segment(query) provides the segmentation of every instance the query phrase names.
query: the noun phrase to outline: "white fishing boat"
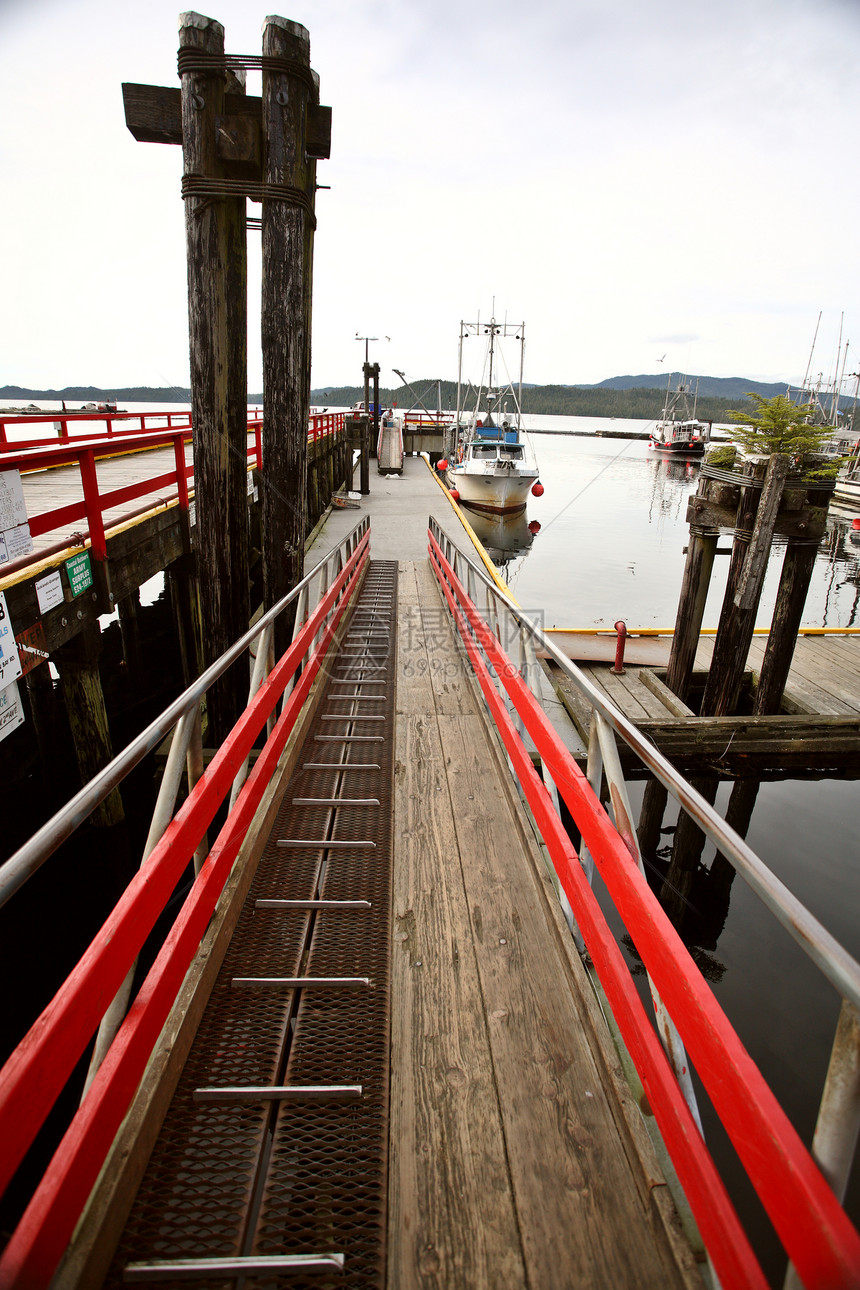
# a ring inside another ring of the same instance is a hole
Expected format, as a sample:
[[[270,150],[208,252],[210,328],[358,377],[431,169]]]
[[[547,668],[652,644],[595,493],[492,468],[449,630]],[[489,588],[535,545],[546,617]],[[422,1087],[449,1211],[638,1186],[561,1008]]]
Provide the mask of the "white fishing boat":
[[[697,419],[696,412],[698,392],[698,381],[691,411],[690,404],[690,386],[680,377],[676,389],[671,391],[671,374],[667,383],[666,397],[661,417],[651,433],[649,447],[653,450],[687,457],[702,456],[710,436],[710,424]]]
[[[524,344],[524,324],[515,325],[491,319],[488,323],[460,323],[457,413],[448,448],[448,459],[438,465],[445,470],[448,485],[463,504],[476,511],[496,515],[516,514],[524,509],[531,489],[539,496],[543,492],[534,451],[522,431],[522,387]],[[476,335],[487,339],[479,384],[463,384],[463,343]],[[505,339],[519,346],[519,376],[516,386],[507,373],[504,354]],[[504,367],[506,384],[497,380]]]

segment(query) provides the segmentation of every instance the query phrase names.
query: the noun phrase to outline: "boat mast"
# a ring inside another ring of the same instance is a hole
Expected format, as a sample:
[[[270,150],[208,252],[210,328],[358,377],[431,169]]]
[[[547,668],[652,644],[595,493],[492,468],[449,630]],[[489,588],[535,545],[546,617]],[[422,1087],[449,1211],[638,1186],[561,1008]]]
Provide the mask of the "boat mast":
[[[520,325],[519,331],[520,347],[520,368],[518,389],[517,426],[517,432],[521,429],[522,407],[522,396],[524,364],[525,327],[524,322]]]
[[[810,375],[816,341],[822,315],[822,311],[820,311],[816,325],[806,371],[801,389],[802,393],[806,392]]]
[[[462,366],[464,331],[465,324],[461,319],[460,329],[458,356],[458,372],[456,414],[456,424],[459,426],[461,415]]]

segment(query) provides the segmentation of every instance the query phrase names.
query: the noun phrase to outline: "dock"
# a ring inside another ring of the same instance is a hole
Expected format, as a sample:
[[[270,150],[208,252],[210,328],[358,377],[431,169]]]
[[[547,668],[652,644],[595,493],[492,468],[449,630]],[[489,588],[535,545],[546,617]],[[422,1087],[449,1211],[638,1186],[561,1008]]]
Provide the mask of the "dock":
[[[732,778],[770,778],[806,774],[860,775],[860,634],[854,631],[814,632],[798,636],[779,715],[703,717],[665,686],[665,662],[626,664],[619,674],[608,661],[581,660],[578,664],[583,674],[685,774],[715,774]],[[559,694],[583,741],[589,743],[592,710],[565,676],[550,662],[548,666]],[[767,633],[755,635],[745,662],[746,694],[755,692],[767,643]],[[701,694],[713,652],[713,636],[703,635],[696,652],[692,695]],[[649,635],[641,639],[650,650],[663,642],[668,657],[668,636]],[[622,758],[629,769],[633,763],[621,747]]]
[[[375,480],[364,518],[333,508],[312,537],[294,641],[197,783],[75,972],[0,1075],[0,1125],[13,1163],[86,1043],[223,798],[232,806],[129,1015],[114,1034],[92,1086],[0,1262],[0,1283],[67,1290],[139,1282],[306,1284],[358,1287],[701,1286],[708,1255],[725,1285],[756,1284],[755,1260],[673,1075],[551,803],[563,794],[614,898],[641,900],[647,913],[635,939],[667,1007],[678,1012],[696,1065],[719,1071],[733,1033],[635,868],[614,782],[612,824],[576,767],[586,748],[544,669],[503,666],[505,633],[485,629],[510,601],[472,547],[467,529],[423,458],[407,457],[402,476]],[[795,1256],[844,1269],[860,1252],[860,1240],[762,1081],[727,1065],[711,1095],[744,1110],[728,1127]],[[205,684],[197,681],[173,707],[174,737],[163,782],[178,784]],[[801,932],[834,954],[834,979],[860,1000],[860,969],[845,967],[817,927]],[[6,865],[4,898],[38,860],[36,843]],[[785,1190],[810,1217],[800,1240],[782,1216]],[[740,861],[744,848],[706,814],[705,824]],[[249,771],[253,739],[282,713]],[[104,794],[98,775],[83,793],[94,806]],[[495,669],[495,682],[474,653],[478,642]],[[683,802],[699,801],[670,768]],[[269,612],[249,634],[272,631]],[[652,956],[649,936],[666,938]],[[786,1183],[785,1152],[796,1160]]]

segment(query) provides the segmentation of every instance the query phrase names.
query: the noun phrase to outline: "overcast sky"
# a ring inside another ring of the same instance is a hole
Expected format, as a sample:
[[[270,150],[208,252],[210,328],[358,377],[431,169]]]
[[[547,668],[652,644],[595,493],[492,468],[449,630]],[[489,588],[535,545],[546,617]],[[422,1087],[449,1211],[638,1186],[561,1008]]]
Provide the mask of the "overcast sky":
[[[860,369],[857,128],[860,104],[860,0],[344,0],[297,0],[283,15],[307,26],[323,102],[333,108],[332,158],[319,164],[316,237],[313,354],[313,385],[359,383],[365,348],[354,335],[381,337],[370,349],[387,385],[398,367],[412,380],[456,376],[459,321],[495,313],[527,324],[526,381],[570,384],[662,370],[796,382],[804,375],[819,312],[823,314],[813,370],[831,376],[843,310],[851,371]],[[0,385],[188,385],[188,344],[181,148],[136,143],[124,125],[121,81],[175,86],[178,6],[162,0],[0,0],[3,65],[0,93],[3,257]],[[245,0],[221,0],[207,15],[224,23],[228,53],[259,54],[264,11]],[[259,390],[259,235],[250,231],[249,383]],[[260,94],[259,77],[249,73],[248,93]]]

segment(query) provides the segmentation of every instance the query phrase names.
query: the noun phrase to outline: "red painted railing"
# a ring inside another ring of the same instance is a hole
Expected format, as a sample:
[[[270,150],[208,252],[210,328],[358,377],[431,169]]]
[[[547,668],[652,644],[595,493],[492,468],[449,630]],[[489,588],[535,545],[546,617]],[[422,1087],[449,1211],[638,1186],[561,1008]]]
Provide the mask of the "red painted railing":
[[[347,542],[351,556],[254,697],[70,976],[0,1072],[0,1193],[5,1188],[29,1148],[161,914],[270,715],[277,721],[204,863],[152,967],[0,1261],[0,1287],[47,1288],[130,1103],[258,807],[369,558],[369,528],[366,521]],[[301,673],[278,716],[277,707],[301,664]],[[196,685],[203,691],[205,675]]]
[[[614,936],[587,881],[577,856],[491,676],[486,662],[494,669],[564,800],[649,973],[682,1038],[698,1074],[767,1213],[807,1290],[824,1290],[857,1285],[860,1272],[860,1237],[740,1040],[581,771],[546,718],[542,708],[478,610],[431,532],[428,543],[432,565],[492,714],[539,827],[622,1034],[724,1290],[767,1284],[640,1000]]]
[[[82,439],[113,438],[161,430],[191,430],[191,411],[163,411],[143,413],[71,413],[67,412],[0,416],[0,454],[78,441]],[[343,429],[344,412],[310,414],[308,436],[310,441]],[[262,424],[262,409],[248,409],[249,430]],[[51,433],[44,433],[44,426],[51,426]]]
[[[137,421],[171,417],[181,422],[171,427],[115,430],[110,425],[119,417],[108,415],[64,418],[66,422],[80,420],[92,427],[93,420],[106,423],[107,429],[100,435],[80,438],[67,434],[62,441],[33,439],[27,445],[3,443],[2,469],[29,472],[77,464],[81,474],[83,500],[28,516],[31,535],[37,537],[70,525],[89,535],[93,559],[106,559],[105,513],[142,497],[171,502],[178,499],[180,509],[187,511],[189,503],[189,480],[193,479],[193,466],[185,462],[185,445],[191,441],[192,432],[189,413],[134,414]],[[114,456],[172,446],[174,451],[174,469],[107,492],[100,492],[95,463]],[[343,430],[343,413],[313,414],[309,421],[309,443]],[[248,429],[255,437],[248,449],[248,465],[263,469],[262,412],[248,412]],[[0,430],[4,435],[6,423],[52,419],[0,417]],[[20,567],[23,561],[15,561],[14,567]],[[36,559],[38,553],[24,559]]]

